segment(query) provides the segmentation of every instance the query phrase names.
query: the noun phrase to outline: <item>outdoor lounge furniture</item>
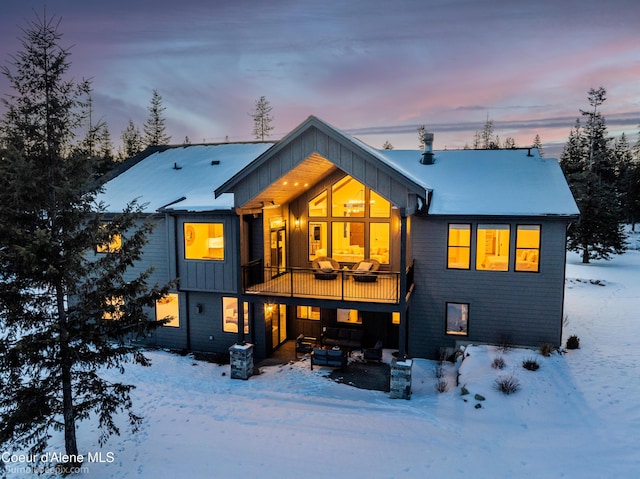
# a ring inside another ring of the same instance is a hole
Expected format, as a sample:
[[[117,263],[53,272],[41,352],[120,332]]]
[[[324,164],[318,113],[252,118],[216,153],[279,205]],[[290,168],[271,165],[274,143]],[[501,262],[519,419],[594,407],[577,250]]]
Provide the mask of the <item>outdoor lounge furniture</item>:
[[[348,328],[327,327],[324,330],[321,337],[321,344],[324,346],[335,346],[343,348],[350,352],[355,349],[362,349],[364,334],[363,330]]]
[[[310,337],[306,337],[301,333],[296,339],[296,348],[295,346],[296,358],[298,354],[311,354],[316,344],[316,338]]]
[[[340,264],[332,258],[324,257],[317,257],[312,263],[312,267],[314,274],[315,278],[321,280],[332,280],[337,278],[339,274],[340,268]]]
[[[373,348],[363,348],[363,358],[366,362],[370,360],[381,361],[382,359],[382,348],[383,344],[381,340],[378,340]]]
[[[319,366],[335,367],[343,370],[347,363],[347,359],[343,350],[338,348],[334,349],[326,349],[314,348],[311,354],[311,371],[314,365]]]
[[[373,282],[377,281],[377,275],[376,271],[380,268],[380,264],[377,260],[373,259],[365,259],[355,264],[352,269],[354,281],[363,282]]]

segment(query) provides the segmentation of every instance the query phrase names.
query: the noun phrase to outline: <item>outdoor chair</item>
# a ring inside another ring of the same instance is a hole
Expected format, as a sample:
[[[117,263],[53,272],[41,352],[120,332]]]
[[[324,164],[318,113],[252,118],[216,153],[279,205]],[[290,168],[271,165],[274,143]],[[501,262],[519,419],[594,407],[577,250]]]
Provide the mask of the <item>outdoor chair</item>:
[[[354,265],[352,270],[353,276],[354,281],[363,282],[377,282],[377,272],[380,266],[380,264],[377,260],[373,259],[366,259],[359,262]]]
[[[363,348],[363,358],[366,362],[370,360],[381,361],[382,359],[382,348],[383,344],[381,340],[378,340],[373,348]]]
[[[296,352],[296,358],[300,354],[311,354],[316,344],[316,338],[306,337],[301,333],[296,339],[296,346],[295,350]]]
[[[325,257],[317,257],[312,263],[312,267],[314,274],[315,278],[321,280],[332,280],[337,278],[339,274],[340,268],[340,264],[335,260],[331,258]]]

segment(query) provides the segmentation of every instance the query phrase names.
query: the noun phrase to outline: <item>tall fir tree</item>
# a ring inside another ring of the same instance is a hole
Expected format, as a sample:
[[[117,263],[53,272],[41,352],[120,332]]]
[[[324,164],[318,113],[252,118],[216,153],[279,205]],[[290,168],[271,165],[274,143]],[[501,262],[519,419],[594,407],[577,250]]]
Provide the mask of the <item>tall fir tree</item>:
[[[127,126],[121,135],[122,145],[119,155],[120,159],[126,159],[134,156],[144,150],[144,144],[140,130],[133,122],[130,118]]]
[[[254,112],[250,114],[253,119],[253,128],[252,133],[255,139],[263,141],[270,136],[270,133],[274,128],[272,124],[273,118],[271,115],[272,108],[265,96],[261,96],[256,102]]]
[[[167,145],[172,138],[166,134],[166,128],[164,114],[166,107],[164,107],[162,98],[158,91],[154,89],[152,95],[148,109],[149,113],[149,117],[143,127],[144,135],[144,143],[149,146]]]
[[[581,253],[582,263],[588,263],[593,259],[609,259],[611,254],[622,254],[625,249],[625,234],[621,223],[622,219],[620,204],[615,181],[615,156],[610,146],[610,139],[607,135],[606,121],[599,108],[606,99],[606,89],[602,88],[589,90],[588,98],[591,110],[581,110],[581,114],[585,121],[582,127],[578,119],[570,134],[560,159],[560,163],[581,213],[580,221],[569,229],[567,249]]]
[[[4,99],[7,109],[2,121],[3,149],[0,153],[0,344],[0,448],[4,450],[28,449],[35,454],[44,452],[53,429],[64,431],[64,445],[71,467],[79,462],[76,432],[78,423],[94,415],[97,419],[101,444],[109,435],[120,432],[113,417],[121,411],[127,413],[132,427],[139,425],[140,418],[131,412],[131,385],[105,380],[100,373],[105,368],[121,368],[129,361],[145,365],[149,362],[127,339],[134,334],[143,334],[162,323],[146,321],[145,310],[166,294],[166,287],[148,286],[149,271],[125,277],[126,269],[139,259],[152,224],[141,221],[139,208],[135,204],[106,224],[101,206],[95,204],[96,190],[93,186],[95,162],[70,146],[74,128],[80,126],[82,97],[88,92],[88,84],[65,79],[70,67],[69,50],[60,46],[59,20],[45,16],[28,23],[23,32],[22,49],[2,71],[15,93]],[[116,245],[118,253],[93,254],[97,245]]]
[[[544,157],[543,147],[540,136],[541,135],[537,134],[536,135],[533,142],[532,147],[537,149],[539,153],[540,157]]]

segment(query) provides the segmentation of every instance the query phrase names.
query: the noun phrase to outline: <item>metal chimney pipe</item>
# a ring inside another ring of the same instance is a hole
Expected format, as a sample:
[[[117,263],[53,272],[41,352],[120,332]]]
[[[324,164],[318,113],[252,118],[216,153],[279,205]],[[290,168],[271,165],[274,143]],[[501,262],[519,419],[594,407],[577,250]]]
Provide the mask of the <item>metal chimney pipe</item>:
[[[430,165],[434,163],[433,143],[434,137],[434,133],[426,132],[423,137],[424,143],[424,151],[420,160],[421,164]]]

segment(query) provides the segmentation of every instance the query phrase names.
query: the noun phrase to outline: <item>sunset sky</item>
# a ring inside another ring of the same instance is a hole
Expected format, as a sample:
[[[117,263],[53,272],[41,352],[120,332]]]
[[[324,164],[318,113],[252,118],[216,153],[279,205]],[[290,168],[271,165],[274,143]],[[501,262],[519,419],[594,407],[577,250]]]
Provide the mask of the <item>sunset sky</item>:
[[[190,142],[252,140],[251,112],[258,97],[266,96],[273,108],[273,139],[278,139],[312,114],[378,148],[388,139],[396,149],[418,147],[416,127],[422,124],[435,133],[435,148],[462,148],[489,117],[494,121],[499,138],[514,137],[519,146],[529,146],[537,133],[552,156],[557,156],[581,109],[588,109],[587,91],[604,85],[608,93],[603,109],[611,135],[624,131],[635,144],[640,122],[640,2],[636,0],[526,0],[352,0],[297,1],[293,0],[125,0],[47,0],[46,15],[61,17],[62,46],[71,47],[71,74],[76,78],[93,78],[95,114],[107,122],[115,145],[130,118],[142,129],[153,88],[163,97],[168,135],[178,144],[188,135]],[[4,0],[0,9],[0,63],[7,66],[11,55],[20,50],[21,28],[44,12],[44,1]],[[0,80],[0,95],[12,92],[4,76]]]

